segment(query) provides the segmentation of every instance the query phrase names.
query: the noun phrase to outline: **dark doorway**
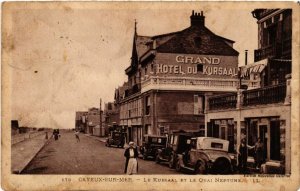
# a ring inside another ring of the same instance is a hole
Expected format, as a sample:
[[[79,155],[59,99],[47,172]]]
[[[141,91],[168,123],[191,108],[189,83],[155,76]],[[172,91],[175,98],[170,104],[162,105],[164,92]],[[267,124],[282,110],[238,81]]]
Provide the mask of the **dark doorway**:
[[[271,121],[270,132],[270,159],[273,160],[280,160],[280,121]]]

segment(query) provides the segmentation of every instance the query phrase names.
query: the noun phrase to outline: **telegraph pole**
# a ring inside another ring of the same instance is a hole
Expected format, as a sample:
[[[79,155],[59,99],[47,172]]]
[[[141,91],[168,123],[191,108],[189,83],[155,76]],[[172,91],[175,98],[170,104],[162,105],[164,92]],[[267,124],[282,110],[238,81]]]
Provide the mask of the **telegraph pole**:
[[[99,117],[100,115],[100,121],[99,119],[100,123],[99,125],[100,129],[100,136],[104,136],[102,134],[102,114],[101,110],[102,106],[102,100],[100,97],[100,111],[99,109],[100,113]]]

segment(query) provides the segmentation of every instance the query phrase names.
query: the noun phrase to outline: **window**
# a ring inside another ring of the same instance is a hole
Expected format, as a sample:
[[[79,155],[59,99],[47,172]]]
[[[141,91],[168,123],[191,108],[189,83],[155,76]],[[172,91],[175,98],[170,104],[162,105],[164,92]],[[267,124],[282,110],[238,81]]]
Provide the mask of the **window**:
[[[151,105],[150,100],[150,96],[146,96],[146,108],[145,113],[146,111],[145,115],[150,115],[150,107]]]
[[[203,65],[201,64],[197,64],[197,72],[203,72]]]
[[[144,134],[148,134],[148,125],[145,126],[145,130]]]
[[[212,149],[213,148],[223,149],[223,144],[221,143],[212,142],[211,145]]]
[[[108,103],[108,110],[112,110],[112,103]]]
[[[199,132],[200,132],[199,136],[205,136],[205,125],[200,125],[199,128]]]
[[[197,146],[196,142],[197,144],[197,139],[192,139],[191,142],[191,147],[192,149],[196,149],[196,144]]]
[[[165,129],[162,125],[162,127],[160,127],[160,135],[163,135],[165,131]]]
[[[203,98],[202,96],[194,95],[194,115],[198,115],[203,114]]]

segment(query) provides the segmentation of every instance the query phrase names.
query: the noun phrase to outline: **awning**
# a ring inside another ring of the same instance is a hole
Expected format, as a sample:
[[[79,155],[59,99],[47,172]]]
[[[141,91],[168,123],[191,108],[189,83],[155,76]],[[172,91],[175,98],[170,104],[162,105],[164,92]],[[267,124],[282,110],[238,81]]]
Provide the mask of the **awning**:
[[[267,65],[268,63],[268,59],[264,59],[262,60],[261,60],[257,62],[252,63],[248,65],[240,67],[241,71],[241,76],[239,77],[243,77],[241,78],[248,76],[252,73],[261,73]]]

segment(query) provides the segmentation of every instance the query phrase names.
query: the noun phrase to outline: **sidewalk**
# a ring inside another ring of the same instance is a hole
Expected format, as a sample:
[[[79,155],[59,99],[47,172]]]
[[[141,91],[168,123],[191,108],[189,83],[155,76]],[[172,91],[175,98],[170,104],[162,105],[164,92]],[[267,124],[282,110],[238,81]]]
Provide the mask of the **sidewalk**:
[[[101,142],[106,143],[107,137],[99,137],[88,134],[84,134],[85,136],[90,137]]]
[[[18,174],[22,172],[24,169],[36,155],[51,139],[46,140],[45,137],[45,133],[40,135],[12,145],[11,150],[11,169],[12,173]]]

